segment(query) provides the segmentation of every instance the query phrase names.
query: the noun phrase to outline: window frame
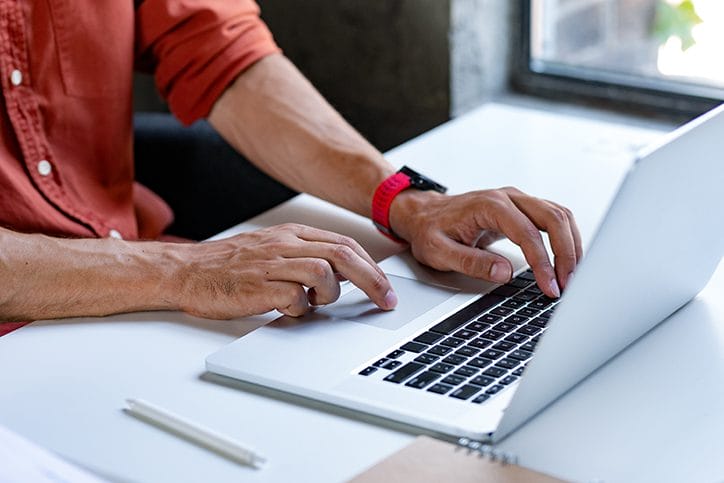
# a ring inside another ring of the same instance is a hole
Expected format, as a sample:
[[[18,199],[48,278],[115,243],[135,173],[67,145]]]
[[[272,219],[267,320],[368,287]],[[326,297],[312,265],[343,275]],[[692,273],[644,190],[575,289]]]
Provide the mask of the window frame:
[[[551,63],[534,71],[531,55],[531,5],[533,0],[518,0],[516,16],[519,20],[516,30],[512,66],[511,86],[517,92],[559,100],[570,100],[598,105],[622,111],[633,111],[667,119],[682,122],[697,116],[724,102],[724,90],[639,76],[613,73]],[[717,91],[721,91],[718,98],[713,93]]]

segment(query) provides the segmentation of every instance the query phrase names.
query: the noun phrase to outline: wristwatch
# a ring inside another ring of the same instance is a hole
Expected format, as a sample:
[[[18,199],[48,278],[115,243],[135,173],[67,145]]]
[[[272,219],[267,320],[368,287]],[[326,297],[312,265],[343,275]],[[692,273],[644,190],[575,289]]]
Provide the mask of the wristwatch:
[[[406,189],[411,188],[423,191],[435,191],[441,193],[445,193],[447,188],[404,165],[399,171],[385,179],[377,188],[373,196],[372,207],[372,219],[374,224],[379,231],[386,236],[391,239],[398,242],[404,242],[404,240],[397,236],[390,227],[389,216],[389,212],[392,202],[397,195]]]

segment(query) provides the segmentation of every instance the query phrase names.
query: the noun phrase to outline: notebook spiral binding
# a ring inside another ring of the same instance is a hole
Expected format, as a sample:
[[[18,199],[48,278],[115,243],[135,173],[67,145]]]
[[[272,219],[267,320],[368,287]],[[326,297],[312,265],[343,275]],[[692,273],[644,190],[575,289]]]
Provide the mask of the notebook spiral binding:
[[[467,449],[468,454],[477,454],[478,457],[488,458],[492,461],[499,461],[502,465],[510,464],[512,465],[517,464],[517,455],[497,449],[490,445],[486,444],[463,437],[458,439],[457,443],[458,447]]]

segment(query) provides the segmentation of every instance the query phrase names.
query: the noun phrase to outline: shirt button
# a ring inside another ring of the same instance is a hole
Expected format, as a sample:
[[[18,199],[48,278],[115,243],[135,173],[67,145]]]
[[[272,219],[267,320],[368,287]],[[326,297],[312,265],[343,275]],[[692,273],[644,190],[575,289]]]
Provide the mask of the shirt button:
[[[52,171],[52,166],[49,161],[45,160],[42,160],[38,162],[37,167],[38,173],[42,176],[48,176]]]
[[[115,230],[116,229],[111,229],[109,232],[109,237],[116,239],[122,240],[123,238],[119,231]]]
[[[13,86],[17,86],[21,85],[23,80],[23,76],[21,71],[17,69],[16,69],[11,72],[10,79]]]

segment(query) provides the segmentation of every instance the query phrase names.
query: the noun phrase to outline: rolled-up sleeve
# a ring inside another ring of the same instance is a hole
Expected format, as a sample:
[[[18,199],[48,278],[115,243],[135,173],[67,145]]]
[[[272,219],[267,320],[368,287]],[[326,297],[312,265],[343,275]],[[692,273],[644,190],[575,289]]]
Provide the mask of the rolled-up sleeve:
[[[216,100],[233,80],[245,69],[262,58],[279,51],[270,32],[259,16],[260,12],[258,5],[252,0],[144,0],[136,10],[136,63],[140,68],[153,72],[158,90],[168,103],[171,110],[177,118],[186,124],[207,116]]]

